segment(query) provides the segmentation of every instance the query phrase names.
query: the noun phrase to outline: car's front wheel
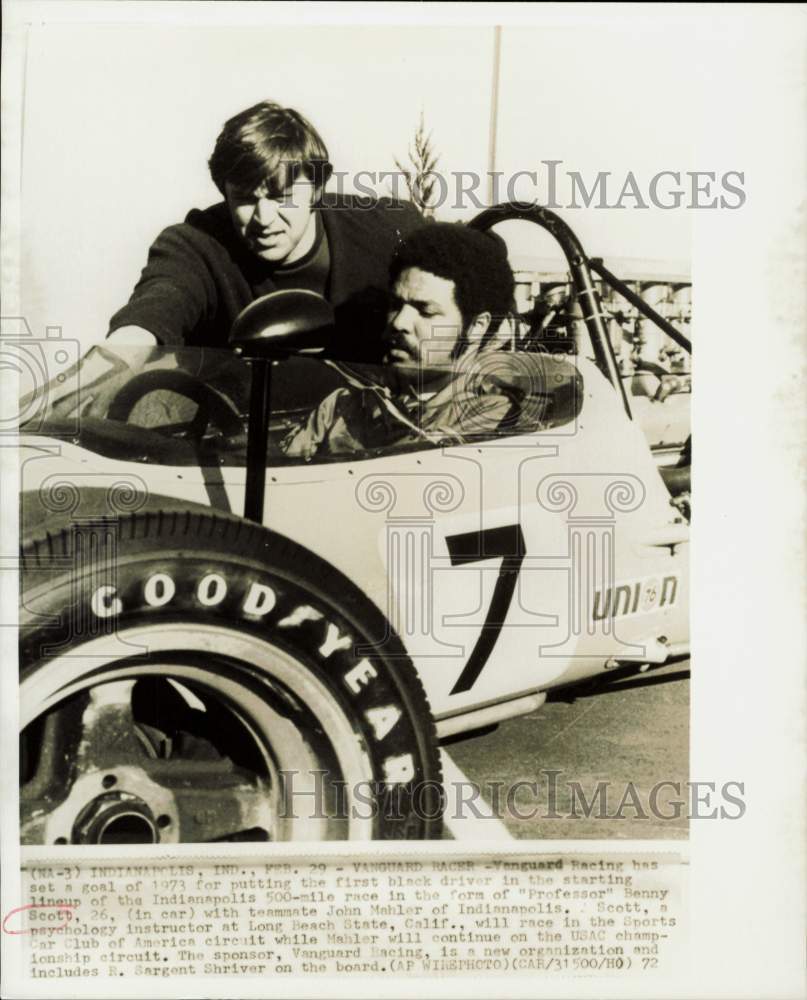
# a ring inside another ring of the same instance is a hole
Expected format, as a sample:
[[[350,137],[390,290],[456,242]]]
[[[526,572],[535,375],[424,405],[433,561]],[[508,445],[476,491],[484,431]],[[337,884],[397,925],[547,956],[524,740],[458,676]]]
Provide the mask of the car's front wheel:
[[[23,552],[20,658],[21,758],[21,839],[28,843],[150,843],[243,840],[419,838],[440,836],[440,769],[431,717],[421,683],[401,644],[377,609],[342,575],[301,547],[248,522],[189,512],[169,512],[80,524],[27,545]]]

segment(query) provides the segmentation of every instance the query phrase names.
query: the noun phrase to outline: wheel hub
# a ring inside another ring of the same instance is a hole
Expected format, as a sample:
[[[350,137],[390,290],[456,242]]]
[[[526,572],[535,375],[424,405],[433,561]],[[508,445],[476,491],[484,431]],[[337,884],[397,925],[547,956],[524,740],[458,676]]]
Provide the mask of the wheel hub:
[[[116,637],[130,646],[149,648],[150,656],[133,662],[107,657],[106,637],[83,644],[81,662],[93,666],[82,673],[73,654],[53,660],[21,684],[23,747],[31,746],[21,785],[21,841],[32,844],[132,844],[300,839],[368,838],[372,829],[372,816],[331,815],[331,799],[338,787],[358,787],[373,776],[369,760],[349,718],[317,677],[301,669],[297,660],[286,652],[246,633],[226,632],[226,655],[219,659],[211,652],[223,645],[222,628],[200,624],[184,628],[168,623],[123,630]],[[334,775],[333,783],[318,787],[321,774]],[[292,779],[294,798],[284,796]],[[44,725],[27,731],[41,717]]]
[[[171,790],[155,782],[140,768],[126,766],[110,771],[94,771],[81,775],[74,783],[67,797],[53,809],[31,817],[29,823],[41,828],[44,843],[67,844],[139,844],[172,843],[179,841],[181,820],[178,804]]]
[[[89,803],[77,818],[72,830],[72,842],[80,844],[149,844],[158,843],[160,839],[157,822],[147,804],[136,796],[125,792],[117,791],[99,795]]]

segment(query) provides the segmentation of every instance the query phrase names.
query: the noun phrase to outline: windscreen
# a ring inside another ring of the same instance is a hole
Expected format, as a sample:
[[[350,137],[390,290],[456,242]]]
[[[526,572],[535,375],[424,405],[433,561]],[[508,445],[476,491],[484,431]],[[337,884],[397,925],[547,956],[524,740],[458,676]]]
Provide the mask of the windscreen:
[[[582,380],[577,368],[564,357],[496,350],[443,370],[394,366],[347,365],[305,355],[278,361],[269,366],[269,426],[267,462],[272,466],[309,462],[352,461],[405,451],[448,446],[551,430],[574,421],[582,404]],[[22,433],[69,439],[96,453],[124,460],[180,465],[245,466],[252,379],[262,368],[228,351],[208,349],[102,345],[94,348],[72,368],[21,401]]]

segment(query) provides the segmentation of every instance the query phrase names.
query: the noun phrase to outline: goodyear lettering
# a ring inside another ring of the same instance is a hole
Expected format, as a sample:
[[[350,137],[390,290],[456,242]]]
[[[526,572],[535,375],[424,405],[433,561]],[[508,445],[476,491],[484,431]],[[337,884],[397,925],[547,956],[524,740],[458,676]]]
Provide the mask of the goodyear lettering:
[[[376,740],[381,740],[385,738],[397,723],[403,713],[395,705],[388,705],[368,710],[365,714],[365,718],[372,727]]]
[[[405,784],[411,781],[415,775],[414,762],[411,754],[405,754],[394,757],[391,757],[384,761],[383,766],[384,778],[387,784]]]
[[[322,614],[318,611],[309,605],[300,605],[289,615],[278,622],[279,628],[296,627],[306,621],[317,621],[322,619]]]
[[[285,628],[299,626],[308,621],[323,621],[324,635],[318,651],[323,658],[328,658],[337,651],[350,649],[354,638],[348,633],[341,633],[336,625],[323,619],[323,614],[309,605],[301,604],[279,622],[279,626]],[[230,584],[224,576],[209,572],[196,582],[190,582],[186,591],[193,595],[200,606],[208,608],[222,604],[230,589]],[[246,592],[241,603],[242,614],[262,618],[276,606],[277,595],[270,585],[253,580],[246,583]],[[157,572],[148,577],[143,587],[143,600],[151,607],[162,607],[169,604],[177,594],[177,583],[167,572]],[[123,613],[123,604],[114,585],[106,584],[98,587],[91,595],[89,607],[96,618],[110,618]],[[354,694],[358,694],[377,674],[375,668],[366,658],[354,665],[343,677],[346,686]],[[381,740],[397,723],[400,713],[393,705],[375,710],[367,720]]]
[[[97,618],[108,618],[120,614],[122,607],[122,603],[119,598],[114,596],[116,592],[116,587],[109,585],[105,585],[98,588],[94,593],[91,600],[91,609]]]
[[[621,583],[613,587],[595,590],[594,594],[592,618],[596,621],[607,618],[626,617],[647,613],[674,606],[677,599],[679,579],[677,574],[670,574],[660,579],[656,577],[645,578],[627,583]]]
[[[211,608],[221,604],[232,589],[232,583],[219,573],[207,573],[197,580],[185,580],[180,576],[177,581],[165,571],[150,574],[143,586],[142,599],[148,606],[157,608],[166,606],[180,594],[186,598],[191,596],[202,608]],[[321,621],[323,631],[321,643],[318,648],[319,655],[326,660],[338,651],[349,650],[354,642],[352,634],[341,632],[337,625],[325,619],[321,612],[306,604],[300,604],[276,624],[280,628],[298,627],[309,621]],[[270,585],[253,580],[239,582],[242,593],[240,610],[242,614],[259,618],[266,616],[277,605],[277,595]],[[96,618],[111,618],[124,612],[123,602],[115,585],[105,584],[96,588],[90,598],[90,609]],[[402,716],[401,710],[393,703],[368,709],[365,717],[377,740],[381,741],[393,730]],[[358,661],[341,676],[350,694],[360,695],[378,675],[375,666],[366,658]]]
[[[202,577],[197,583],[190,583],[190,590],[201,607],[214,607],[222,603],[229,591],[229,582],[221,574],[211,573]],[[165,572],[157,572],[148,577],[143,586],[142,596],[145,603],[151,607],[162,607],[170,603],[177,594],[177,584],[172,576]],[[276,603],[276,594],[270,586],[251,580],[240,608],[244,614],[263,617],[273,609]],[[116,586],[105,584],[96,588],[90,598],[90,609],[97,618],[110,618],[121,614],[124,608]],[[295,624],[306,619],[305,608],[300,607],[288,622]],[[343,648],[341,641],[336,648]],[[184,586],[181,579],[179,585]]]
[[[173,579],[164,573],[157,573],[148,578],[144,587],[144,598],[147,604],[153,607],[160,607],[170,602],[174,595],[176,590]]]
[[[208,574],[200,581],[196,592],[196,596],[200,604],[206,607],[210,607],[215,606],[223,600],[227,592],[227,583],[223,577],[217,574]]]
[[[242,609],[244,613],[254,615],[261,617],[270,612],[275,605],[276,601],[276,596],[272,588],[267,585],[253,582],[245,600]]]
[[[349,635],[340,636],[339,632],[335,625],[328,623],[326,637],[325,641],[319,650],[320,655],[327,659],[334,651],[349,648],[352,640]]]
[[[361,688],[367,684],[369,680],[377,676],[376,670],[368,660],[363,659],[352,668],[344,677],[345,682],[350,690],[355,694],[358,694]]]
[[[357,660],[353,651],[357,636],[348,622],[307,602],[315,599],[299,587],[283,585],[268,571],[238,569],[231,574],[222,563],[213,571],[210,562],[172,561],[162,555],[144,571],[141,565],[121,567],[116,582],[94,583],[85,595],[91,614],[99,620],[134,615],[145,607],[176,614],[196,611],[195,620],[225,623],[231,628],[237,628],[239,617],[245,625],[263,621],[268,640],[285,638],[304,655],[318,660],[331,690],[340,702],[357,702],[346,710],[372,762],[373,774],[388,785],[405,786],[416,780],[418,753],[401,752],[412,745],[411,720],[385,672],[384,660],[374,663],[369,657]],[[302,593],[296,601],[293,596],[295,589]],[[289,634],[292,629],[299,629],[296,635]]]

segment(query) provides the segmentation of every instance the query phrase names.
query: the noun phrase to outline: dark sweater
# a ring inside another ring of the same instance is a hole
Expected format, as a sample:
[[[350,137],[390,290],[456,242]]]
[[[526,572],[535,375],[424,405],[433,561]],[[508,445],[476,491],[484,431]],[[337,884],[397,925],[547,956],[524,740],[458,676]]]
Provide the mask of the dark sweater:
[[[232,224],[224,201],[204,210],[192,210],[184,222],[164,229],[150,249],[147,263],[128,303],[111,318],[109,332],[127,325],[141,326],[153,333],[162,344],[214,347],[226,347],[230,329],[238,313],[256,298],[276,290],[272,267],[244,246]],[[386,318],[385,294],[391,255],[406,235],[423,221],[411,203],[384,198],[364,208],[358,198],[325,194],[326,204],[319,208],[328,243],[331,268],[324,295],[335,307],[340,354],[362,360],[376,360],[377,343]]]

